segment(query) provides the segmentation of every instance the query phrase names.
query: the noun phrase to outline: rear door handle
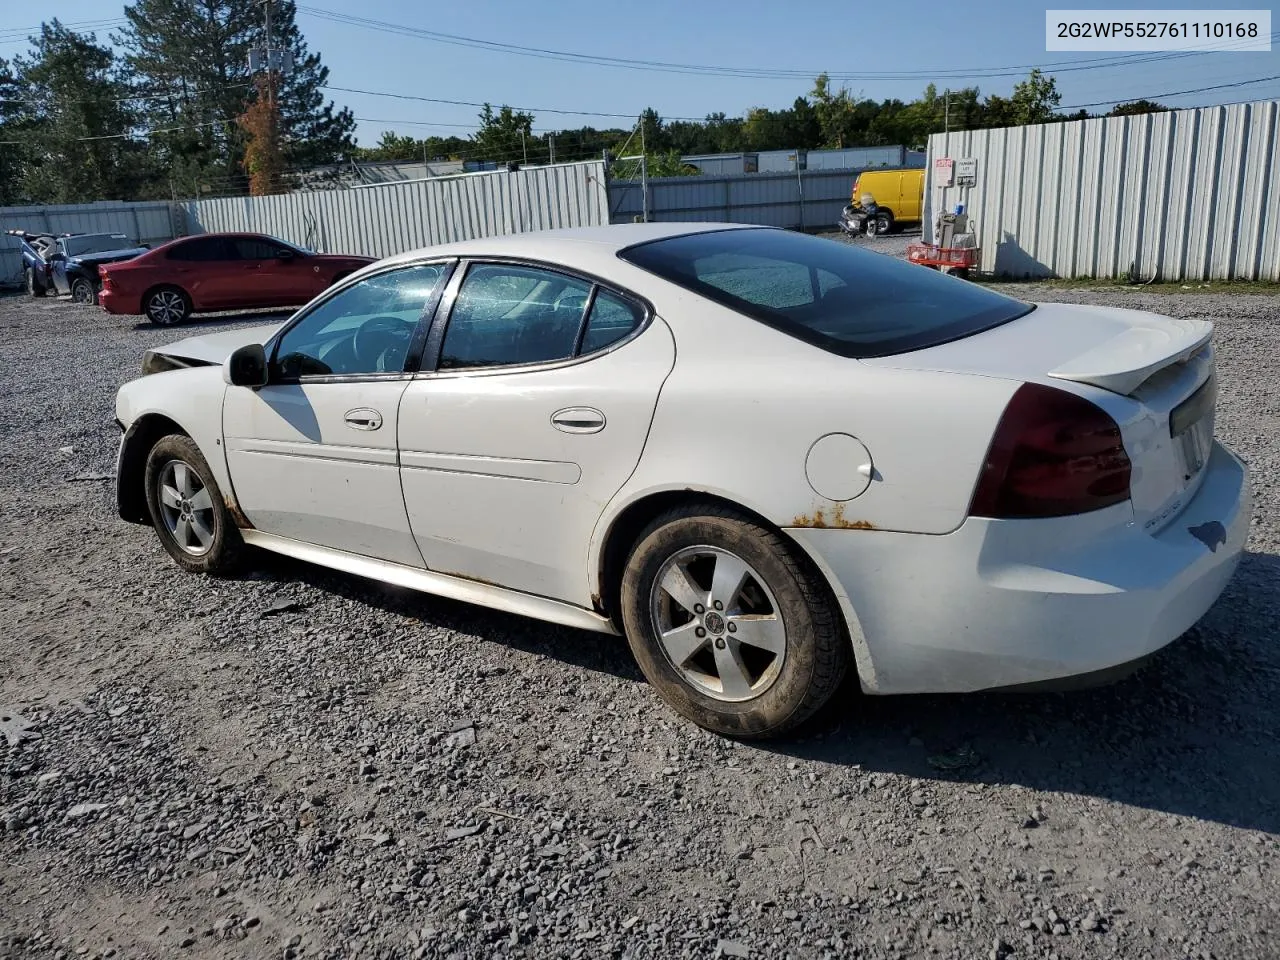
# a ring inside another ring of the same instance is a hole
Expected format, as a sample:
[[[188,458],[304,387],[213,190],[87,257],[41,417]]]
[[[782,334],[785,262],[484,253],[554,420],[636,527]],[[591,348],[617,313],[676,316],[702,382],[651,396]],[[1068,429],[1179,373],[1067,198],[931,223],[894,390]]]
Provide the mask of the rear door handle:
[[[381,414],[377,411],[370,408],[357,408],[347,412],[344,417],[346,424],[353,429],[370,431],[379,429],[383,422]]]
[[[606,417],[602,412],[594,408],[584,407],[574,407],[559,410],[551,416],[551,422],[555,427],[563,432],[585,434],[601,432],[606,426]]]

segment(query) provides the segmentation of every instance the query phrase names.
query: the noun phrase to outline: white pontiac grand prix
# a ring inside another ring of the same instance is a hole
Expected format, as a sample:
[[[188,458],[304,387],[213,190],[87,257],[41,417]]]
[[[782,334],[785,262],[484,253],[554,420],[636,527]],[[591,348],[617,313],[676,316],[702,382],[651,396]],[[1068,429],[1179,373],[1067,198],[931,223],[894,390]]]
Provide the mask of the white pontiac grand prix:
[[[825,703],[851,667],[868,693],[971,691],[1115,676],[1180,636],[1209,609],[1232,576],[1246,539],[1252,511],[1245,465],[1214,439],[1214,355],[1211,324],[1118,309],[1030,303],[852,246],[781,230],[720,224],[644,224],[526,234],[435,247],[383,260],[342,281],[280,325],[196,337],[147,353],[142,376],[119,389],[118,508],[124,520],[153,525],[165,550],[187,571],[226,573],[251,545],[370,578],[603,633],[623,633],[650,683],[685,718],[730,736],[768,736],[794,727]]]

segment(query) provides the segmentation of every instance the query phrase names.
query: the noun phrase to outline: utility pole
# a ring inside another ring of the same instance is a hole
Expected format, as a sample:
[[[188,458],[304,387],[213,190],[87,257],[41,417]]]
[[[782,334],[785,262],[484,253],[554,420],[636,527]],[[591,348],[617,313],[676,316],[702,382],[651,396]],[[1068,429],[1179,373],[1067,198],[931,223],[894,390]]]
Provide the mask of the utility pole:
[[[944,133],[949,133],[949,89],[944,92]]]
[[[265,52],[268,92],[268,103],[271,108],[274,118],[275,102],[274,77],[272,65],[272,43],[271,20],[271,9],[273,0],[262,0],[264,10],[265,32]]]
[[[549,164],[555,164],[554,134],[546,134],[546,138],[549,148]]]

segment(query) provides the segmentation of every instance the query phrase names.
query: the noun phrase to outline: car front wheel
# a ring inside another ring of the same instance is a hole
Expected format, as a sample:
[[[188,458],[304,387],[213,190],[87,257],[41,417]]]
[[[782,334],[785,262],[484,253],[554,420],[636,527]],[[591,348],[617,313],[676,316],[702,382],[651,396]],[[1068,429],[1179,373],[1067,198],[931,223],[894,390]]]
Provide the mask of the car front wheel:
[[[188,296],[180,289],[173,287],[165,287],[153,291],[147,295],[144,305],[145,314],[153,325],[169,326],[182,324],[188,319],[192,311],[192,305]]]
[[[732,510],[708,505],[674,510],[656,519],[641,535],[631,555],[622,582],[622,611],[627,640],[646,678],[676,711],[703,727],[721,734],[746,738],[776,736],[797,727],[823,706],[836,690],[848,669],[849,650],[833,598],[815,569],[777,533]]]
[[[92,305],[96,302],[96,292],[93,284],[88,280],[84,278],[77,278],[71,285],[71,295],[72,301],[76,303]]]
[[[223,574],[234,571],[243,551],[243,541],[206,460],[193,440],[185,435],[173,434],[161,438],[149,452],[145,473],[147,504],[154,526],[163,547],[182,568],[196,573]]]

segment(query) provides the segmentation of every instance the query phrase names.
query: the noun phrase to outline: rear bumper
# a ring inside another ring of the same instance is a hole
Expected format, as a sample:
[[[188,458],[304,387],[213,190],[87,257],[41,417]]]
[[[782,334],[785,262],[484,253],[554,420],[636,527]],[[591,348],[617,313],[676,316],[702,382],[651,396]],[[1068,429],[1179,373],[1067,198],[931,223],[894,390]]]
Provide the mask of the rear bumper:
[[[141,313],[140,298],[123,295],[118,291],[103,287],[98,291],[98,304],[108,313],[118,315],[137,315]]]
[[[936,536],[855,530],[789,530],[827,573],[849,617],[864,688],[875,693],[962,692],[1017,686],[1105,672],[1147,657],[1176,639],[1200,619],[1223,592],[1237,566],[1247,538],[1253,508],[1245,465],[1216,442],[1201,487],[1180,516],[1155,534],[1148,534],[1132,522],[1128,503],[1076,517],[1029,521],[968,520],[952,534]]]

